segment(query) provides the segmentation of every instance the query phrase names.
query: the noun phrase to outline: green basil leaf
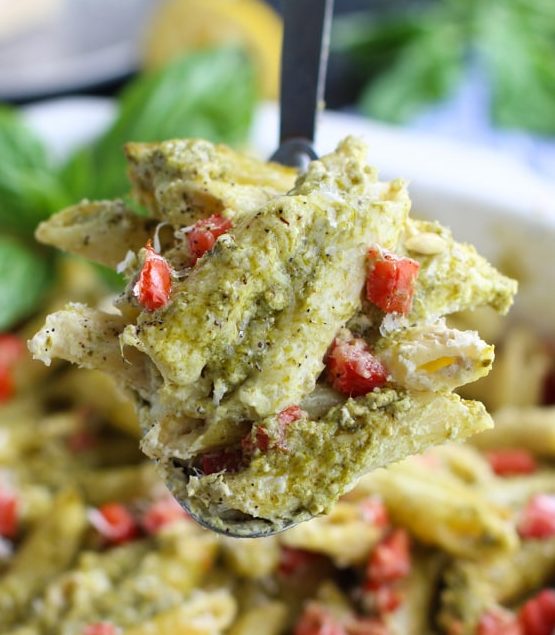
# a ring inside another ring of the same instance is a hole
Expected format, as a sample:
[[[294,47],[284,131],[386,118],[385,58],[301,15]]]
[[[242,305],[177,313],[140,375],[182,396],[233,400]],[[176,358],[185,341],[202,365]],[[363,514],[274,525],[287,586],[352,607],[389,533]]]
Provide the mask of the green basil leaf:
[[[363,92],[359,104],[362,111],[370,116],[387,121],[396,122],[403,122],[418,114],[430,103],[446,97],[458,82],[464,66],[465,39],[463,30],[455,24],[444,20],[430,21],[425,30],[411,40],[398,55],[392,66],[369,84]]]
[[[43,145],[33,132],[24,124],[17,113],[5,107],[0,107],[0,231],[7,231],[24,236],[31,236],[38,222],[68,203],[67,196],[51,163]]]
[[[0,236],[0,296],[2,300],[0,304],[0,331],[7,330],[21,320],[29,316],[39,305],[52,279],[52,269],[50,261],[45,258],[35,249],[29,248],[17,239],[5,236]]]
[[[481,16],[480,48],[485,58],[492,88],[492,115],[495,122],[504,127],[527,129],[542,134],[555,134],[555,4],[545,5],[515,1],[510,3],[490,4]]]
[[[427,20],[427,13],[421,12],[417,13],[409,12],[402,14],[387,14],[383,16],[368,15],[366,12],[361,14],[356,13],[339,16],[334,19],[331,41],[332,51],[347,54],[365,70],[368,75],[374,74],[375,64],[390,63],[399,52],[414,38],[421,34]]]
[[[251,64],[241,50],[233,47],[187,54],[160,71],[144,74],[130,84],[121,97],[118,117],[110,129],[95,143],[77,153],[64,168],[63,177],[75,200],[82,198],[110,198],[122,196],[129,190],[122,147],[129,141],[158,141],[180,137],[199,137],[231,144],[244,143],[250,127],[256,98],[255,76]]]

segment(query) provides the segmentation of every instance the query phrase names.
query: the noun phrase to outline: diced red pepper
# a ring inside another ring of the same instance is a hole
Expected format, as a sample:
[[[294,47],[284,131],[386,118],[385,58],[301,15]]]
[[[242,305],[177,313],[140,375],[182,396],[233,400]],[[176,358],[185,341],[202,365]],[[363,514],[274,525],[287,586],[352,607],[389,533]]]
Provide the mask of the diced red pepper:
[[[11,372],[14,366],[20,358],[24,355],[25,349],[24,343],[20,337],[14,334],[8,333],[0,333],[0,403],[7,401],[12,397],[15,391],[15,386]]]
[[[142,306],[149,311],[153,311],[164,307],[168,302],[171,294],[172,282],[172,270],[167,260],[157,253],[152,246],[150,239],[145,246],[146,254],[143,266],[133,290],[134,295]]]
[[[6,402],[13,396],[15,391],[15,387],[10,369],[0,366],[0,403]]]
[[[387,251],[372,247],[369,251],[369,268],[366,283],[366,289],[367,299],[386,313],[397,313],[405,315],[411,311],[414,293],[415,283],[421,265],[415,260],[405,257],[401,257]]]
[[[91,624],[85,627],[82,635],[118,635],[119,631],[112,623],[106,622],[98,622],[100,623]]]
[[[7,538],[12,538],[17,534],[18,524],[18,501],[15,493],[6,489],[0,490],[0,536]]]
[[[555,629],[555,590],[551,589],[546,589],[524,603],[519,612],[518,617],[522,630],[522,635],[552,635]]]
[[[285,576],[297,575],[305,571],[317,562],[321,560],[321,555],[313,552],[286,546],[282,546],[280,556],[280,560],[278,566],[279,573]]]
[[[153,503],[147,510],[143,516],[141,522],[144,529],[148,534],[153,535],[157,533],[164,527],[179,521],[189,518],[188,514],[185,511],[173,497],[169,496]]]
[[[374,586],[392,582],[404,578],[409,574],[411,567],[409,536],[405,529],[397,529],[387,536],[376,546],[371,555],[367,567],[367,576],[368,584],[370,589]]]
[[[493,471],[500,476],[506,476],[528,474],[535,472],[537,468],[537,464],[535,458],[530,452],[520,449],[499,449],[501,450],[490,451],[486,453],[486,457]]]
[[[243,462],[243,454],[241,450],[229,448],[206,453],[200,457],[200,470],[206,475],[221,472],[236,472],[240,470]]]
[[[278,421],[280,425],[285,426],[295,421],[300,419],[304,415],[304,411],[297,405],[292,405],[282,410],[278,415]]]
[[[518,525],[518,531],[521,537],[526,539],[543,539],[555,536],[555,495],[540,494],[532,497],[522,512]]]
[[[97,509],[92,510],[89,515],[89,519],[91,523],[95,528],[109,543],[114,545],[126,543],[137,537],[139,532],[139,528],[134,518],[124,505],[117,503],[108,503]]]
[[[194,262],[212,249],[218,237],[226,233],[234,226],[230,220],[219,215],[213,215],[207,218],[197,221],[191,230],[187,235],[189,246]]]
[[[326,361],[328,381],[334,389],[346,395],[354,397],[364,395],[385,384],[387,380],[387,371],[380,361],[371,353],[366,342],[362,339],[353,337],[347,340],[336,338],[328,355]]]
[[[10,333],[0,333],[0,367],[10,368],[25,354],[25,345],[22,339],[17,335]]]
[[[251,454],[257,449],[262,452],[266,452],[269,450],[271,441],[270,436],[266,428],[261,425],[255,425],[252,430],[241,441],[241,447],[245,454]]]
[[[347,632],[341,623],[327,610],[322,606],[314,602],[310,602],[306,607],[304,611],[298,620],[293,631],[294,635],[347,635]]]
[[[263,452],[267,452],[270,448],[272,444],[270,435],[265,427],[261,425],[255,425],[252,432],[242,439],[241,443],[243,450],[247,453],[252,453],[256,448]],[[305,412],[297,405],[293,405],[282,410],[277,416],[279,427],[279,436],[275,443],[277,448],[285,449],[285,430],[288,425],[304,416]]]
[[[476,635],[523,635],[519,622],[515,614],[507,610],[499,608],[495,608],[484,613],[480,619],[476,629]]]
[[[361,512],[364,520],[377,527],[382,528],[387,527],[390,523],[389,515],[383,501],[376,497],[370,497],[360,502]]]

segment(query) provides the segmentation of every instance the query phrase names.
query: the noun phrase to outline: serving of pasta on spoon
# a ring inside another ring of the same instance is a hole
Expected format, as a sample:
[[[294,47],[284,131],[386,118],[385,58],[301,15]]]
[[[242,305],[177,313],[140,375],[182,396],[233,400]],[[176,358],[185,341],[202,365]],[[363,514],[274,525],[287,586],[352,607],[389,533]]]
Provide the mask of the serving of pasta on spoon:
[[[311,161],[304,170],[259,160],[225,147],[196,139],[127,144],[126,153],[133,196],[149,213],[139,217],[121,201],[82,202],[57,214],[38,227],[38,240],[115,268],[124,274],[127,284],[109,313],[75,303],[50,316],[29,345],[35,357],[47,363],[55,357],[112,374],[134,398],[143,429],[142,450],[155,461],[175,497],[201,522],[214,530],[237,536],[267,535],[326,512],[363,474],[449,440],[461,440],[493,425],[482,403],[463,400],[452,391],[489,373],[494,350],[474,332],[449,328],[445,316],[487,305],[504,314],[511,305],[517,284],[494,269],[472,246],[455,242],[449,231],[436,223],[412,219],[406,185],[400,179],[384,183],[367,163],[367,148],[360,140],[347,136],[332,153]]]

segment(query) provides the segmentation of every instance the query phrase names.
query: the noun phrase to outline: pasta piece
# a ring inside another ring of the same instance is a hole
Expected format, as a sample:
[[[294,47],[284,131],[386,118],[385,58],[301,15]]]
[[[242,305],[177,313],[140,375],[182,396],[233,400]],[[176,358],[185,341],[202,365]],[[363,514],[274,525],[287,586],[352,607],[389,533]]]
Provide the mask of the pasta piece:
[[[44,326],[28,344],[35,358],[39,359],[48,365],[52,358],[59,357],[86,368],[107,370],[125,385],[130,387],[145,395],[149,395],[152,384],[156,385],[156,378],[147,359],[129,350],[129,361],[123,356],[118,339],[124,328],[124,324],[121,317],[105,314],[78,304],[70,304],[65,310],[49,315]]]
[[[480,559],[513,550],[518,543],[514,526],[478,492],[444,473],[429,469],[408,460],[400,464],[367,476],[358,484],[358,491],[364,490],[368,493],[377,493],[382,497],[394,522],[406,528],[423,543],[440,547],[452,555],[473,559]]]
[[[76,479],[83,491],[85,499],[90,505],[97,506],[114,501],[125,502],[140,498],[149,498],[160,485],[154,466],[147,462],[137,466],[119,467],[108,469],[86,470],[76,475]]]
[[[281,541],[283,545],[328,555],[339,568],[363,563],[367,558],[371,550],[378,542],[383,534],[383,529],[365,519],[360,505],[349,502],[338,502],[326,516],[315,518],[290,529],[281,536]]]
[[[401,331],[395,331],[391,336],[383,338],[376,343],[375,353],[383,362],[396,385],[415,390],[452,390],[467,383],[473,382],[489,373],[494,359],[493,346],[487,344],[479,338],[477,333],[469,331],[459,331],[447,328],[443,319],[431,324],[427,323],[409,327]]]
[[[278,528],[285,518],[301,520],[330,510],[332,501],[351,488],[361,474],[418,452],[432,444],[451,439],[460,439],[492,424],[482,405],[475,402],[463,402],[454,394],[413,393],[384,390],[375,392],[332,409],[324,418],[316,422],[301,420],[289,424],[287,438],[288,452],[272,452],[254,457],[248,466],[236,473],[222,473],[203,476],[191,475],[187,481],[179,468],[170,463],[165,464],[167,479],[177,498],[188,497],[195,510],[212,517],[223,516],[222,529],[227,525],[236,528],[232,515],[237,512],[254,516],[253,525],[262,531],[270,523]]]
[[[512,298],[516,291],[517,282],[501,274],[481,256],[476,251],[472,245],[455,242],[449,230],[434,222],[409,219],[404,239],[404,246],[408,254],[420,262],[420,271],[417,279],[412,311],[409,316],[409,322],[447,315],[457,312],[484,306],[490,306],[500,313],[506,314],[512,303]]]
[[[469,484],[475,484],[484,487],[483,491],[487,491],[487,488],[491,486],[493,473],[489,464],[481,453],[469,445],[452,443],[431,448],[422,456],[425,462],[429,457],[433,462],[437,461],[439,465],[444,467],[454,476]],[[419,460],[418,456],[411,460]]]
[[[279,562],[280,554],[280,548],[276,537],[265,537],[267,538],[249,539],[244,539],[222,538],[222,545],[224,558],[227,565],[237,576],[256,579],[270,575],[276,568]]]
[[[288,618],[288,607],[280,601],[272,601],[257,607],[249,609],[241,614],[230,630],[228,635],[262,635],[279,635],[283,633],[287,624]]]
[[[69,565],[77,553],[86,524],[85,510],[82,502],[73,490],[64,491],[54,500],[51,512],[34,530],[14,556],[9,570],[4,577],[0,579],[0,629],[5,630],[12,626],[17,618],[23,615],[29,603],[52,579]]]
[[[519,327],[512,329],[507,335],[497,353],[497,359],[493,370],[489,377],[471,387],[464,388],[461,392],[465,397],[482,400],[490,410],[494,411],[511,406],[520,407],[529,407],[539,405],[541,398],[545,379],[551,363],[551,358],[546,348],[539,338],[525,328]]]
[[[39,522],[51,511],[53,495],[48,488],[38,484],[18,484],[16,488],[19,502],[19,521],[26,530],[34,526]]]
[[[478,435],[472,439],[472,444],[483,450],[503,448],[517,448],[526,449],[539,456],[550,457],[555,457],[555,406],[547,407],[529,407],[521,408],[509,406],[497,412],[494,417],[495,427]]]
[[[112,604],[122,582],[136,571],[147,556],[153,546],[143,540],[120,545],[103,552],[86,551],[81,553],[75,567],[64,572],[47,586],[43,595],[31,607],[28,618],[34,624],[39,625],[44,632],[59,632],[62,624],[65,632],[81,633],[90,621],[98,621],[101,615],[109,615],[102,605],[102,597],[109,596]],[[130,613],[127,603],[131,598],[120,593],[115,610],[121,614]]]
[[[236,603],[229,591],[224,589],[209,592],[197,591],[182,605],[159,614],[148,620],[124,630],[124,635],[168,635],[172,634],[187,635],[218,635],[226,630],[231,625],[236,613]]]
[[[431,631],[430,617],[441,569],[441,558],[438,554],[424,553],[413,553],[411,559],[411,570],[408,576],[400,583],[399,592],[402,598],[400,606],[393,612],[386,614],[385,621],[389,635],[423,635]]]
[[[95,202],[83,201],[56,214],[40,224],[36,231],[36,238],[42,243],[57,247],[67,252],[81,256],[109,267],[115,268],[125,257],[128,251],[138,251],[153,235],[157,221],[142,217],[127,208],[122,201],[105,201]]]
[[[137,201],[148,208],[153,216],[181,226],[191,224],[200,218],[223,213],[232,219],[254,213],[274,197],[287,192],[293,187],[297,174],[295,169],[257,160],[222,145],[215,145],[207,141],[191,139],[168,141],[159,144],[129,143],[125,148],[134,195]]]
[[[140,436],[140,429],[135,407],[130,396],[122,391],[113,377],[103,372],[81,368],[68,371],[56,384],[52,390],[62,398],[69,398],[74,403],[79,406],[92,408],[108,421],[112,425],[135,438]]]
[[[555,494],[555,472],[552,470],[542,470],[525,477],[521,476],[516,476],[499,478],[492,480],[484,490],[484,496],[496,505],[509,508],[516,511],[521,509],[532,496],[539,494]]]
[[[440,623],[448,631],[458,624],[460,635],[474,635],[476,626],[483,613],[501,604],[507,604],[517,600],[546,583],[555,571],[555,539],[551,538],[544,540],[533,540],[523,541],[520,547],[511,556],[479,563],[456,561],[445,573],[446,587],[441,596]]]

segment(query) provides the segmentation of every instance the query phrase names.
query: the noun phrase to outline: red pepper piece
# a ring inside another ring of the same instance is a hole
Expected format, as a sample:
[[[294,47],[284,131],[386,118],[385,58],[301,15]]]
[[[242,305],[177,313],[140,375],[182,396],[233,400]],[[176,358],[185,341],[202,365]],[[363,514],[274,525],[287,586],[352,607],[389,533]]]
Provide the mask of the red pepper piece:
[[[18,499],[14,492],[6,489],[0,491],[0,536],[7,538],[13,538],[17,534],[18,524]]]
[[[105,538],[108,543],[115,545],[122,544],[130,541],[137,537],[139,532],[139,527],[132,515],[124,505],[117,503],[106,503],[99,508],[91,511],[89,515],[89,519],[97,531]]]
[[[164,527],[181,520],[190,518],[185,511],[173,497],[169,496],[154,502],[146,511],[141,520],[141,525],[148,534],[153,535],[157,533]]]
[[[481,617],[477,626],[476,635],[523,635],[522,631],[516,616],[512,612],[500,608],[496,608],[484,613]]]
[[[555,590],[551,589],[546,589],[524,603],[519,612],[518,617],[522,630],[522,635],[552,635],[555,628]]]
[[[383,501],[375,497],[370,497],[360,502],[361,512],[364,520],[380,528],[386,528],[390,523],[389,515]]]
[[[527,539],[543,539],[555,536],[555,495],[540,494],[532,497],[522,512],[518,525],[518,531],[521,537]]]
[[[323,607],[317,603],[311,602],[307,606],[297,622],[293,631],[294,635],[347,635],[347,632],[339,620]]]
[[[82,635],[118,635],[119,631],[112,623],[106,622],[98,622],[100,623],[91,624],[85,627]]]
[[[320,554],[292,547],[282,546],[278,568],[279,573],[285,576],[290,576],[299,574],[305,571],[317,562],[321,560]]]
[[[195,262],[205,254],[212,249],[218,237],[229,231],[233,225],[230,220],[219,215],[213,215],[207,218],[197,221],[187,235],[188,242],[191,253]]]
[[[385,583],[390,583],[405,577],[409,574],[411,567],[409,537],[405,529],[396,529],[379,543],[371,554],[367,567],[367,577],[370,588],[374,585],[381,585]]]
[[[387,380],[387,371],[380,361],[371,353],[366,342],[362,339],[353,337],[348,340],[336,338],[326,359],[327,373],[328,380],[332,387],[342,393],[354,397],[364,395],[385,384]]]
[[[172,273],[170,265],[163,257],[156,253],[149,239],[145,247],[147,253],[137,282],[133,290],[134,295],[145,309],[149,311],[153,311],[164,307],[168,302],[171,294],[172,282]]]
[[[202,472],[206,475],[221,472],[236,472],[240,470],[243,462],[243,454],[241,450],[237,449],[224,449],[210,452],[201,456],[200,461],[200,467]]]
[[[421,265],[415,260],[405,257],[401,257],[384,250],[373,248],[369,250],[369,269],[366,282],[366,289],[367,299],[386,313],[398,313],[404,315],[409,313],[412,307],[416,279]]]
[[[500,476],[504,476],[530,474],[536,471],[537,465],[535,458],[530,452],[520,449],[499,449],[501,450],[490,451],[486,453],[486,457],[493,471]]]

